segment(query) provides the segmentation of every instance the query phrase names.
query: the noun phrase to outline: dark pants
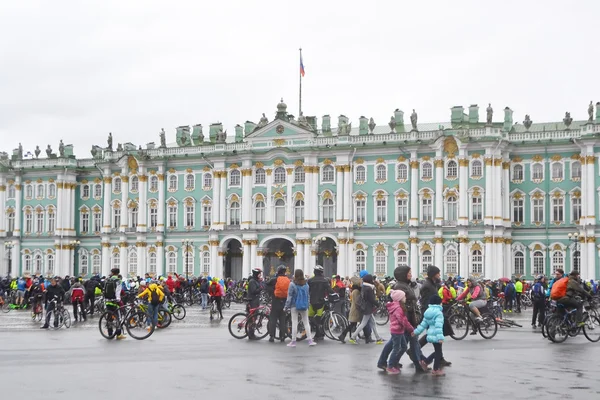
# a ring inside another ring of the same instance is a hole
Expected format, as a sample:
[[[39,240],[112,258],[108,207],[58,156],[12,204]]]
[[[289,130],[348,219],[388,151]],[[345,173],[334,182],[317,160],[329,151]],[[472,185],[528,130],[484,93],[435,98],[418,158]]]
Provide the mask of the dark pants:
[[[56,309],[56,303],[54,302],[49,302],[47,306],[46,313],[45,323],[44,326],[47,327],[49,326],[50,320],[53,313],[52,311]],[[54,328],[58,327],[58,317],[59,316],[54,313]]]
[[[82,300],[78,299],[74,299],[72,303],[73,309],[73,313],[75,321],[77,321],[78,310],[78,306],[80,310],[80,318],[85,321],[86,320],[86,316],[85,305],[84,305]]]
[[[505,298],[505,310],[509,310],[511,311],[513,310],[514,298],[511,296],[509,296]]]
[[[358,323],[356,322],[350,322],[343,332],[342,332],[340,336],[340,340],[344,340],[347,335],[352,333],[356,328]]]
[[[536,317],[537,318],[539,326],[541,327],[543,325],[545,317],[545,301],[546,300],[543,299],[539,300],[535,300],[533,303],[533,310],[532,325],[535,325],[536,321]]]
[[[416,336],[412,336],[409,332],[405,332],[405,336],[407,340],[407,342],[411,345],[407,352],[411,361],[412,361],[414,365],[416,370],[423,370],[420,364],[420,360],[424,358],[417,338]],[[390,349],[391,352],[391,346]],[[387,347],[387,342],[386,345]]]
[[[222,297],[220,296],[213,296],[214,300],[215,301],[217,305],[217,309],[219,312],[220,317],[223,318],[222,309]]]
[[[569,297],[564,297],[558,300],[557,299],[557,303],[564,305],[566,307],[572,308],[576,308],[577,309],[576,316],[576,322],[581,322],[582,318],[583,310],[583,302]]]
[[[443,330],[443,334],[444,336],[448,336],[454,333],[451,325],[448,320],[446,316],[446,311],[450,309],[450,306],[446,306],[444,309],[444,317]],[[426,335],[424,335],[420,337],[419,342],[420,347],[422,348],[428,344],[427,340]],[[443,352],[442,354],[442,360],[443,358]]]
[[[86,295],[85,300],[85,304],[89,306],[90,308],[90,314],[92,317],[94,313],[95,293],[96,292],[87,292]]]
[[[521,301],[522,293],[518,293],[517,291],[516,295],[517,311],[517,312],[521,312]]]
[[[112,311],[113,312],[117,315],[118,321],[114,321],[117,326],[116,331],[116,336],[120,336],[122,333],[121,329],[120,320],[121,319],[119,307],[110,305],[107,305],[106,307],[108,311]],[[108,329],[110,330],[108,331],[109,335],[112,335],[112,329]]]
[[[442,348],[442,344],[440,343],[432,343],[432,344],[434,348],[434,352],[428,356],[425,360],[427,364],[429,364],[433,361],[434,365],[433,366],[433,370],[437,370],[436,371],[441,369],[441,360],[443,357]]]
[[[382,352],[378,361],[378,366],[382,366],[386,365],[390,367],[398,368],[400,359],[405,352],[406,352],[408,347],[406,338],[404,334],[391,334],[391,338],[387,343],[392,343],[391,350],[389,349],[390,345],[386,344],[382,350]],[[387,361],[389,356],[389,362]]]
[[[279,323],[279,339],[284,340],[286,336],[286,314],[284,310],[286,299],[279,298],[273,297],[272,302],[271,312],[269,318],[269,335],[271,338],[275,338],[276,332],[277,323]]]

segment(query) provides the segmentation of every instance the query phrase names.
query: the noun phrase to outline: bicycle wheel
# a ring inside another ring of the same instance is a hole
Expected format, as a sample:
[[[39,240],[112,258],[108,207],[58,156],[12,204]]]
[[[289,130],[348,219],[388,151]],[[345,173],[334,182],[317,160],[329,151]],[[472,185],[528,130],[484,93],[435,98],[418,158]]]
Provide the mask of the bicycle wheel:
[[[239,339],[243,339],[247,337],[247,334],[245,328],[246,321],[247,315],[246,313],[235,313],[230,319],[228,324],[228,328],[230,333],[234,338]]]
[[[100,332],[103,337],[107,339],[113,339],[116,335],[116,331],[119,326],[119,321],[116,313],[111,311],[107,311],[100,317],[98,325]]]
[[[11,311],[10,305],[8,301],[3,301],[0,307],[0,308],[3,313],[7,313]]]
[[[307,333],[303,323],[301,319],[298,320],[298,322],[296,338],[292,338],[292,321],[291,314],[286,317],[287,332],[288,332],[287,336],[293,340],[297,341],[301,341],[307,339]],[[312,333],[311,336],[312,338]]]
[[[247,319],[245,326],[245,330],[247,335],[249,339],[254,340],[260,340],[264,338],[268,335],[268,325],[269,317],[262,313],[257,313]]]
[[[463,315],[454,314],[449,317],[448,322],[451,325],[453,332],[450,336],[456,340],[460,340],[464,339],[467,335],[469,331],[469,320]]]
[[[480,320],[478,329],[481,336],[485,339],[492,339],[496,334],[498,329],[498,325],[494,317],[490,315],[484,315],[481,322]]]
[[[323,321],[325,333],[328,338],[332,340],[338,340],[343,331],[347,328],[348,324],[347,319],[343,315],[336,312],[331,312],[329,315],[327,320],[324,319]]]
[[[226,308],[230,308],[231,304],[231,298],[228,296],[224,296],[226,297],[223,297],[222,305]]]
[[[600,319],[595,316],[589,316],[583,328],[583,332],[585,336],[589,341],[594,342],[598,342],[600,339]]]
[[[558,316],[550,317],[546,323],[546,332],[550,340],[555,343],[562,343],[567,339],[568,335],[568,330],[564,326],[562,317]]]
[[[165,329],[166,328],[171,324],[172,320],[171,314],[167,311],[161,308],[158,312],[158,321],[157,328],[161,329]]]
[[[179,304],[175,304],[172,308],[171,313],[174,318],[178,320],[182,320],[185,318],[186,314],[186,310],[183,306]]]
[[[71,321],[70,314],[68,311],[68,310],[63,309],[60,314],[60,327],[65,326],[67,329],[71,327]]]
[[[387,307],[380,307],[374,312],[373,316],[377,325],[382,326],[387,324],[389,320],[389,316],[388,312]]]
[[[129,314],[124,324],[127,331],[129,335],[133,338],[137,340],[143,340],[149,337],[154,333],[155,327],[150,322],[148,315],[145,313],[137,311]]]

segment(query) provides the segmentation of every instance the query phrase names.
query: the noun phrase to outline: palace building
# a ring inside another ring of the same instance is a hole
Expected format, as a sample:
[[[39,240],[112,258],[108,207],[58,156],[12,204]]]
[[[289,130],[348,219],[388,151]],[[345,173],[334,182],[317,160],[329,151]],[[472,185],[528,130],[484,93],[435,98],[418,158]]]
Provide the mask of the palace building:
[[[112,267],[119,267],[124,275],[165,274],[174,273],[239,278],[249,275],[251,268],[260,267],[268,274],[281,264],[311,272],[316,263],[324,266],[327,274],[352,275],[364,269],[379,276],[392,275],[396,265],[408,264],[421,276],[430,264],[438,265],[446,276],[498,277],[549,275],[555,268],[579,269],[585,279],[599,277],[600,251],[597,235],[600,198],[600,170],[596,151],[600,151],[600,107],[588,106],[587,119],[576,121],[568,113],[558,122],[534,123],[528,115],[522,123],[513,123],[513,111],[506,106],[499,119],[489,105],[481,122],[477,105],[451,108],[450,122],[421,124],[414,109],[406,125],[403,111],[395,110],[388,125],[376,125],[372,119],[360,117],[354,127],[343,114],[333,121],[330,116],[293,118],[282,100],[272,121],[263,116],[257,124],[250,122],[235,127],[235,135],[228,137],[221,124],[211,124],[205,139],[202,125],[177,127],[175,143],[167,145],[164,131],[160,133],[160,146],[150,142],[144,147],[126,143],[113,147],[111,134],[106,147],[93,146],[91,158],[75,158],[72,146],[61,144],[56,155],[49,146],[43,158],[38,146],[34,157],[24,158],[22,148],[0,155],[0,273],[14,276],[29,273],[65,275],[107,275]]]

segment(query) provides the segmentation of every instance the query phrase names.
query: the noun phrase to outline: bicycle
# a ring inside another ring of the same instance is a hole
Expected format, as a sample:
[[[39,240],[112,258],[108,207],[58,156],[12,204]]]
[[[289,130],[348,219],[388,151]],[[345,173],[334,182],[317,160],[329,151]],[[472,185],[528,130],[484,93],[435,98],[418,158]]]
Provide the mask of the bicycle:
[[[34,304],[35,304],[32,310],[32,315],[31,317],[33,322],[37,321],[38,322],[42,320],[43,314],[42,300],[40,295],[40,298],[36,300],[36,299],[33,300]]]
[[[155,329],[154,325],[150,323],[149,318],[147,314],[138,310],[132,305],[127,305],[121,306],[113,301],[105,301],[107,306],[117,307],[117,310],[108,310],[103,313],[99,320],[99,329],[102,336],[107,339],[113,339],[116,335],[118,328],[122,331],[124,327],[130,336],[137,340],[142,340],[146,339],[152,335]]]
[[[321,327],[326,337],[332,340],[338,341],[341,334],[348,327],[348,320],[344,315],[333,310],[333,306],[338,300],[327,299],[321,321]],[[303,334],[295,339],[299,341],[306,339],[309,333],[316,332],[317,326],[315,322],[314,316],[309,318],[310,325],[310,332],[307,332],[300,319],[298,323],[298,332]],[[287,335],[291,338],[291,330],[292,326],[291,315],[289,312],[286,321],[288,331]]]
[[[63,302],[59,300],[55,298],[49,301],[52,304],[54,304],[54,308],[50,312],[52,316],[53,313],[54,323],[54,329],[61,329],[64,325],[67,329],[71,327],[71,320],[69,312],[64,307]],[[46,316],[48,322],[53,317]]]
[[[169,302],[167,308],[168,312],[176,319],[178,320],[182,320],[185,318],[186,314],[186,310],[184,306],[180,304]]]
[[[157,321],[157,329],[165,329],[170,325],[172,321],[172,317],[170,312],[164,308],[159,305],[156,306],[159,307]],[[135,308],[140,311],[148,314],[148,303],[139,300],[133,303]]]
[[[247,308],[248,312],[242,312],[234,314],[230,319],[228,324],[228,328],[230,333],[234,338],[238,339],[242,339],[247,338],[248,334],[246,330],[246,325],[249,319],[253,317],[257,312],[266,312],[268,316],[270,309],[266,306],[260,306],[252,309]]]
[[[389,321],[389,315],[388,310],[386,304],[382,302],[373,313],[373,316],[377,325],[381,326],[386,325]]]
[[[0,296],[0,310],[4,313],[8,313],[11,311],[10,302],[6,300],[5,299],[4,297]]]
[[[480,312],[482,319],[478,320],[473,318],[474,313],[469,309],[466,303],[457,303],[451,307],[457,307],[459,313],[454,313],[448,317],[448,323],[453,327],[453,332],[450,336],[456,340],[463,340],[472,326],[474,332],[478,331],[481,336],[485,339],[491,339],[496,335],[498,328],[498,324],[494,316],[487,310],[487,306],[480,308]]]
[[[588,311],[589,303],[583,303],[586,309],[583,313],[582,318],[584,325],[579,327],[576,321],[577,308],[568,309],[559,303],[557,309],[560,312],[554,314],[546,321],[545,325],[547,337],[554,343],[563,343],[569,336],[574,337],[583,332],[584,336],[591,342],[596,342],[600,341],[600,319],[595,315],[590,315]]]
[[[211,296],[209,299],[209,307],[210,319],[211,321],[215,318],[214,317],[220,314],[218,308],[216,298]]]
[[[514,321],[504,317],[500,300],[495,298],[488,300],[487,306],[497,323],[501,327],[521,327],[523,326]]]

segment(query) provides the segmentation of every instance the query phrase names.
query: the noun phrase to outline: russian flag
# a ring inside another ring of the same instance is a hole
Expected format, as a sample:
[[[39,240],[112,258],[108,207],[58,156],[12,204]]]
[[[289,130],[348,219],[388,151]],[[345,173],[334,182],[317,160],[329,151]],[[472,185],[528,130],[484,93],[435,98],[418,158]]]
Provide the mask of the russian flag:
[[[302,58],[302,55],[300,55],[300,73],[303,78],[305,75],[305,71]]]

